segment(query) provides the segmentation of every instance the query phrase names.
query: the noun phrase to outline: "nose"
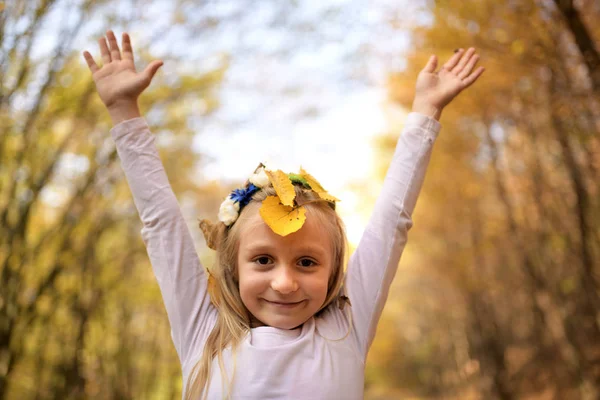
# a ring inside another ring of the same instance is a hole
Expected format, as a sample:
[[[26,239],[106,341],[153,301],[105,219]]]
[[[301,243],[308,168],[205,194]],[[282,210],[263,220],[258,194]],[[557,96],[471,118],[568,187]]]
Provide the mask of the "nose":
[[[287,266],[282,266],[276,270],[272,280],[271,285],[272,289],[282,294],[289,294],[295,292],[298,288],[298,283],[296,279],[293,271]]]

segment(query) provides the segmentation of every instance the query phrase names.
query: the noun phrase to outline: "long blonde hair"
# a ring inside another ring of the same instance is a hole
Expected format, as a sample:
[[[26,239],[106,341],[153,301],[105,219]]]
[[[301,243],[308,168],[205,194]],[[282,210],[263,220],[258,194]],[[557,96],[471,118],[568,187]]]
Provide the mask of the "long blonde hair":
[[[223,398],[229,397],[232,388],[235,365],[233,375],[228,379],[222,352],[230,345],[233,356],[239,344],[250,331],[252,315],[245,306],[240,295],[237,277],[237,261],[240,232],[248,215],[258,211],[259,206],[267,196],[277,195],[274,188],[270,185],[263,188],[253,195],[250,203],[243,208],[237,221],[228,228],[222,223],[213,225],[204,219],[200,224],[208,245],[216,250],[217,256],[215,266],[209,270],[209,290],[212,302],[218,310],[217,321],[206,342],[201,357],[188,376],[185,395],[186,400],[196,399],[200,396],[206,400],[211,379],[211,368],[213,360],[217,358],[220,369],[223,385],[229,380],[228,388],[223,387]],[[295,184],[296,200],[306,207],[308,218],[317,218],[330,235],[333,249],[333,269],[329,279],[326,299],[316,315],[321,313],[334,302],[342,302],[348,298],[343,297],[342,289],[347,248],[347,241],[343,223],[335,210],[335,205],[320,199],[316,193]]]

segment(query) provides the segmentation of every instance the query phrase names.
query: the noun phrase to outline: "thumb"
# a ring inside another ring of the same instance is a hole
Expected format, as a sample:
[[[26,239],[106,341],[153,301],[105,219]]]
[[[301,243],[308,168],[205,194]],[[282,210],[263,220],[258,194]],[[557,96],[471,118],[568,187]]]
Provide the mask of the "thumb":
[[[433,73],[435,70],[437,66],[437,59],[436,55],[432,55],[429,59],[426,66],[424,67],[423,71],[430,73]]]
[[[151,63],[144,69],[143,74],[151,81],[158,70],[163,64],[162,60],[156,60]]]

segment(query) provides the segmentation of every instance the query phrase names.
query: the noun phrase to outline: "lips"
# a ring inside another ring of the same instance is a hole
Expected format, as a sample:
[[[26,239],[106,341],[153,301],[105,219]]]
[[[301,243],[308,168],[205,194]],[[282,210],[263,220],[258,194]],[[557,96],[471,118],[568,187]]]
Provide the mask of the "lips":
[[[266,299],[262,299],[266,302],[271,305],[273,305],[279,307],[288,308],[292,308],[301,304],[305,301],[303,300],[296,302],[281,302],[271,301]]]

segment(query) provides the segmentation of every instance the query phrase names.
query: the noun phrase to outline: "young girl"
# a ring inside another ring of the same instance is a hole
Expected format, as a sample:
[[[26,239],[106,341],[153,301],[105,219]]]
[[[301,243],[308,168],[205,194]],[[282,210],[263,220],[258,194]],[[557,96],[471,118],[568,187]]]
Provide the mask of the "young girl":
[[[142,73],[136,73],[129,35],[122,33],[122,53],[112,30],[99,41],[103,63],[99,68],[87,50],[83,55],[92,73],[100,97],[106,106],[114,123],[111,133],[143,224],[142,235],[163,296],[184,378],[184,399],[361,399],[363,394],[365,360],[412,224],[411,218],[440,125],[438,120],[444,107],[458,94],[478,79],[484,68],[474,68],[479,58],[473,49],[459,50],[436,72],[437,60],[433,55],[418,76],[412,113],[408,117],[372,216],[344,274],[346,239],[342,223],[335,211],[336,198],[327,193],[311,175],[303,171],[293,175],[258,167],[243,187],[233,192],[222,204],[218,223],[201,222],[208,245],[217,251],[217,262],[207,275],[200,264],[190,235],[154,144],[154,139],[137,106],[138,98],[163,62],[154,60]]]

